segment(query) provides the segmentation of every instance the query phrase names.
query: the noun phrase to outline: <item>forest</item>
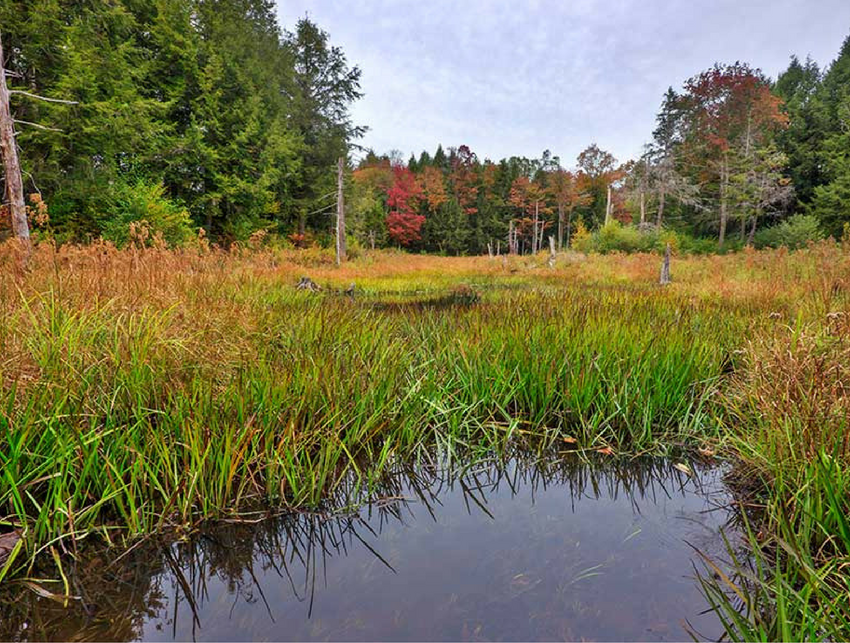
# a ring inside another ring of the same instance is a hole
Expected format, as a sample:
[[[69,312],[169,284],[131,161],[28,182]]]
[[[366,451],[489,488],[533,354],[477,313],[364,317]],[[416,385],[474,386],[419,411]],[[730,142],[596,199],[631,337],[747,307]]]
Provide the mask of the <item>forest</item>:
[[[333,244],[337,159],[345,158],[345,198],[350,247],[396,247],[441,254],[534,253],[553,235],[560,249],[576,242],[580,250],[654,250],[673,240],[682,251],[707,252],[740,248],[744,245],[797,247],[826,236],[841,238],[850,219],[850,140],[850,38],[825,69],[792,55],[788,68],[773,80],[748,63],[714,64],[661,96],[656,126],[640,158],[619,160],[592,143],[571,163],[546,150],[537,158],[480,159],[467,145],[441,146],[404,161],[399,152],[377,153],[358,145],[365,129],[352,122],[348,109],[361,95],[359,69],[319,26],[305,17],[289,28],[278,24],[271,0],[131,0],[73,3],[56,0],[9,0],[0,6],[4,54],[29,217],[36,238],[78,243],[102,237],[120,246],[129,242],[131,223],[146,222],[146,229],[175,247],[201,234],[224,246],[259,233],[299,247]]]

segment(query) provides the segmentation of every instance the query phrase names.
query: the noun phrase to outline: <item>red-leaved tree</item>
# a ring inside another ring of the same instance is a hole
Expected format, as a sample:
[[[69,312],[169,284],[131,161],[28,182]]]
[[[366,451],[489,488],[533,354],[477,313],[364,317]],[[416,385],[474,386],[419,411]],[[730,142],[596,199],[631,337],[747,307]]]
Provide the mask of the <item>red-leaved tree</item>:
[[[426,217],[417,213],[417,208],[423,196],[422,188],[415,176],[410,170],[402,166],[394,166],[393,171],[393,182],[387,191],[387,204],[389,208],[387,219],[387,225],[389,236],[396,242],[403,246],[408,246],[421,239],[421,230]]]
[[[769,80],[757,69],[753,69],[742,62],[726,66],[717,65],[686,82],[682,104],[687,121],[687,132],[685,149],[686,161],[696,166],[701,165],[706,168],[709,180],[716,180],[719,188],[719,246],[723,245],[727,226],[730,177],[736,164],[746,166],[751,163],[756,149],[766,144],[775,131],[788,125],[788,116],[781,110],[782,100],[771,92]]]

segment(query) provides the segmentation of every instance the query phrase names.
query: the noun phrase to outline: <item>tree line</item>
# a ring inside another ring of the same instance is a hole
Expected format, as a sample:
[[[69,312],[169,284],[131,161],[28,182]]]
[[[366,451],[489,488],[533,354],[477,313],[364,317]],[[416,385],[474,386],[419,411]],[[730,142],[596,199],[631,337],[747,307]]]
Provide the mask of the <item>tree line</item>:
[[[289,30],[277,24],[273,0],[114,0],[108,3],[65,0],[8,0],[0,6],[0,28],[14,132],[32,222],[58,241],[83,241],[101,236],[125,244],[140,221],[174,245],[202,231],[224,244],[266,229],[298,245],[332,243],[337,201],[337,159],[346,158],[344,188],[348,235],[353,246],[389,246],[451,254],[495,252],[533,253],[548,245],[550,235],[560,248],[607,226],[630,225],[637,231],[670,230],[728,248],[754,242],[768,227],[804,219],[816,234],[844,235],[850,216],[850,37],[827,69],[795,57],[775,81],[745,63],[712,66],[664,94],[651,139],[639,157],[622,163],[594,143],[567,166],[548,150],[538,158],[481,159],[466,145],[424,152],[405,161],[396,153],[379,155],[356,146],[365,129],[352,123],[349,106],[361,96],[359,71],[318,25],[304,17]]]
[[[499,246],[510,252],[537,252],[551,234],[563,248],[576,231],[598,230],[608,223],[634,225],[637,230],[669,229],[698,238],[714,238],[719,249],[753,243],[758,231],[789,219],[813,237],[828,234],[841,237],[850,221],[850,38],[846,39],[835,61],[823,72],[810,58],[803,62],[793,55],[787,69],[774,81],[746,63],[717,64],[687,80],[679,91],[670,87],[663,97],[652,138],[639,158],[622,163],[594,144],[585,149],[568,170],[548,150],[538,159],[514,157],[496,162],[479,159],[466,145],[411,157],[406,163],[396,155],[367,155],[354,172],[354,229],[363,242],[392,244],[420,250],[454,253],[483,253]]]

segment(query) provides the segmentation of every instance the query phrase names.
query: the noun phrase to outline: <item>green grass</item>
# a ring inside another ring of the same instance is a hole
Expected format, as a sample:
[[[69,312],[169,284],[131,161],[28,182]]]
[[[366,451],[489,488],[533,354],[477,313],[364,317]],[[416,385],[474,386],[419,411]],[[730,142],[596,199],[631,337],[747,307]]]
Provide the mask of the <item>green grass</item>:
[[[545,258],[457,259],[378,255],[341,267],[298,264],[298,255],[195,253],[157,250],[37,249],[30,272],[0,271],[0,524],[22,530],[21,546],[0,573],[13,576],[90,537],[118,544],[157,531],[190,531],[198,522],[270,507],[316,507],[345,490],[353,478],[369,489],[391,464],[436,450],[449,459],[456,453],[505,453],[518,444],[547,453],[567,441],[580,450],[610,449],[618,454],[661,453],[705,445],[736,461],[742,502],[761,507],[749,519],[752,541],[730,576],[702,576],[706,593],[726,619],[733,638],[848,638],[845,570],[850,545],[847,423],[850,337],[846,316],[847,252],[829,244],[796,253],[770,252],[674,260],[672,287],[657,287],[657,256],[564,257],[550,270]],[[301,274],[312,274],[326,289],[318,295],[299,292],[292,287]],[[341,292],[354,281],[354,299]]]
[[[310,297],[284,289],[252,303],[249,322],[226,335],[221,328],[182,328],[179,309],[126,311],[111,301],[81,312],[67,308],[51,292],[25,301],[11,325],[28,327],[23,343],[39,374],[38,380],[8,387],[4,398],[1,502],[10,509],[10,520],[26,528],[35,551],[56,540],[115,529],[127,537],[238,510],[261,503],[317,504],[347,469],[355,468],[367,480],[376,476],[388,457],[439,444],[496,448],[523,434],[551,441],[571,435],[585,448],[612,447],[630,452],[654,450],[717,433],[711,401],[728,347],[720,339],[739,335],[744,317],[720,317],[714,304],[687,305],[672,295],[572,292],[563,289],[506,291],[469,306],[386,311],[375,298]]]

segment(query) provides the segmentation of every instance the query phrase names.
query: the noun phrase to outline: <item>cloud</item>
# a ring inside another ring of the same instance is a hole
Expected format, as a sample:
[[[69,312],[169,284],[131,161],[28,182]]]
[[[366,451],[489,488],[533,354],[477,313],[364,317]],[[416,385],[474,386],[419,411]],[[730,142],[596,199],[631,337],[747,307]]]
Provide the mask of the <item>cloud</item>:
[[[363,72],[362,86],[366,96],[351,109],[356,122],[371,128],[362,143],[381,152],[398,149],[405,155],[444,146],[467,144],[481,157],[496,159],[512,155],[537,156],[548,148],[569,166],[582,149],[594,141],[623,160],[635,156],[650,137],[660,99],[668,86],[680,87],[685,79],[718,62],[746,61],[774,77],[786,67],[790,54],[810,55],[823,66],[833,59],[850,29],[850,2],[839,0],[804,2],[793,0],[577,0],[517,2],[502,0],[428,1],[386,0],[277,0],[280,23],[287,28],[306,13],[321,26]]]

